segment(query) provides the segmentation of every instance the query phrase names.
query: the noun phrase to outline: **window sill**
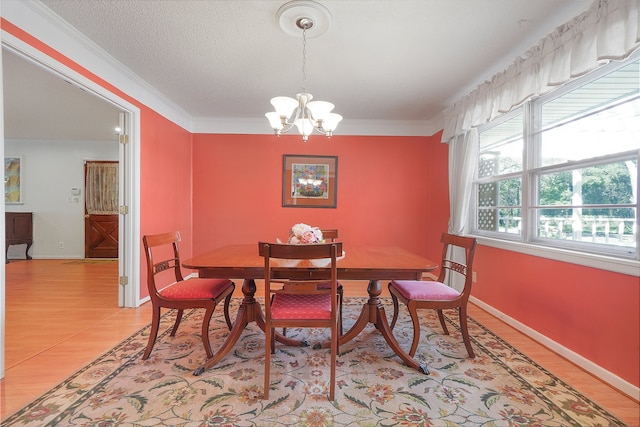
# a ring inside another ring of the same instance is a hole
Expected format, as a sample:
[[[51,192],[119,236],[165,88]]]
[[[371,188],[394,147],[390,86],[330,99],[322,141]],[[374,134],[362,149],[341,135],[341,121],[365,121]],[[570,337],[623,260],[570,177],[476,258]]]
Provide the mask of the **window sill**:
[[[478,244],[496,248],[559,261],[590,267],[638,277],[640,277],[640,261],[630,260],[600,255],[576,252],[564,249],[546,247],[542,246],[489,238],[482,236],[474,236],[477,240]]]

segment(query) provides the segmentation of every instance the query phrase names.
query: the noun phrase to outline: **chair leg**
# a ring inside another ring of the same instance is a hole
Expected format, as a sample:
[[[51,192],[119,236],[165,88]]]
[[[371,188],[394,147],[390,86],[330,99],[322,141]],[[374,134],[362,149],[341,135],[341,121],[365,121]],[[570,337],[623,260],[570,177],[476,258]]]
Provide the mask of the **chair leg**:
[[[408,305],[407,306],[410,316],[412,320],[413,328],[413,335],[411,347],[409,353],[412,358],[415,355],[419,341],[420,337],[420,326],[418,314],[417,309]]]
[[[397,296],[393,293],[391,292],[392,301],[394,310],[393,311],[393,315],[392,320],[389,326],[391,330],[393,330],[398,318],[398,313],[399,307],[398,300]]]
[[[176,333],[182,318],[184,310],[182,309],[178,309],[175,322],[171,332],[170,335],[170,336],[174,337]]]
[[[233,326],[230,316],[229,312],[229,308],[231,300],[233,295],[233,291],[229,293],[225,299],[224,304],[224,313],[226,322],[229,330],[231,330]]]
[[[213,305],[207,308],[203,318],[202,325],[202,331],[201,331],[204,348],[208,358],[213,357],[213,352],[210,343],[209,333],[210,321],[212,316],[215,309],[215,304],[211,304]]]
[[[470,340],[468,330],[466,307],[460,307],[458,311],[459,315],[459,320],[464,343],[470,358],[474,358],[475,356]]]
[[[263,399],[268,399],[269,397],[270,377],[271,357],[272,348],[271,343],[271,337],[273,329],[267,324],[265,328],[265,354],[264,377],[264,382]]]
[[[338,350],[338,340],[337,327],[336,330],[332,331],[331,342],[331,351],[330,355],[331,359],[330,364],[330,381],[329,400],[334,402],[335,398],[336,369]]]
[[[442,309],[436,309],[440,322],[441,325],[443,329],[443,331],[445,335],[449,335],[448,327],[447,329],[445,318]]]
[[[343,290],[341,287],[338,291],[338,322],[339,336],[343,335],[343,318],[342,314],[343,300]]]
[[[156,340],[158,332],[160,319],[160,307],[155,307],[155,305],[152,309],[152,316],[151,329],[149,337],[147,346],[142,358],[144,361],[148,358],[152,350]]]

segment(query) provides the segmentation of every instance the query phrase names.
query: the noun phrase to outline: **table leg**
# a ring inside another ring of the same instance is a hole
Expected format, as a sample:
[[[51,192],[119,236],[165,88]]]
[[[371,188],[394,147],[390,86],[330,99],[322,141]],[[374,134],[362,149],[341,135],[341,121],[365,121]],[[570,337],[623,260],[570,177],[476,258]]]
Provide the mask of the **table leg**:
[[[221,347],[212,357],[207,359],[204,365],[197,368],[192,374],[198,376],[221,360],[235,345],[242,334],[243,330],[250,322],[255,321],[264,332],[265,328],[265,319],[259,302],[255,298],[256,287],[254,279],[244,279],[242,289],[244,297],[238,310],[237,316],[229,335]],[[293,346],[306,345],[303,342],[286,337],[280,334],[276,334],[276,340],[286,345]]]
[[[244,279],[242,289],[244,295],[243,300],[238,310],[236,318],[230,333],[224,343],[214,355],[206,360],[204,365],[196,369],[192,374],[198,376],[221,360],[233,347],[240,337],[246,325],[255,319],[258,312],[261,316],[261,309],[260,305],[254,298],[256,288],[254,280],[248,279]]]
[[[426,364],[419,364],[401,348],[394,336],[389,326],[384,308],[380,299],[381,290],[381,286],[378,280],[370,280],[368,287],[369,300],[363,307],[359,317],[356,322],[348,332],[340,337],[339,342],[339,346],[341,346],[357,336],[364,328],[368,323],[372,323],[380,332],[397,356],[401,358],[408,366],[420,371],[425,374],[429,374]]]

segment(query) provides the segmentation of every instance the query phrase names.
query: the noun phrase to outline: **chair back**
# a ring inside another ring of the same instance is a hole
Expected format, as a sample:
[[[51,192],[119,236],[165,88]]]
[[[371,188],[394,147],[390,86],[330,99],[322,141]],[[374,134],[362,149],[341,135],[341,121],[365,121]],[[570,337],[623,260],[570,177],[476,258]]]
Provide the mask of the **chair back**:
[[[300,272],[287,267],[288,263],[279,262],[278,260],[287,260],[302,261],[309,260],[328,259],[329,263],[324,267],[329,269],[325,277],[319,277],[319,281],[326,283],[328,279],[337,282],[337,257],[342,255],[343,242],[338,242],[315,244],[296,244],[274,243],[258,242],[260,256],[264,257],[265,273],[265,280],[285,279],[291,281],[297,278],[304,279],[304,277],[300,277]],[[314,282],[316,280],[300,280]],[[313,269],[313,265],[307,266]],[[308,272],[305,277],[309,278]]]
[[[436,281],[450,285],[460,283],[464,280],[464,288],[460,291],[462,299],[468,299],[470,295],[472,284],[472,269],[476,243],[476,238],[465,237],[446,233],[442,233],[441,240],[443,247],[442,258],[440,272]]]
[[[178,243],[182,240],[179,231],[160,234],[143,236],[143,243],[145,251],[147,266],[147,282],[149,294],[152,299],[161,298],[158,287],[165,287],[162,285],[167,285],[184,280],[181,273],[179,251]]]
[[[338,238],[339,236],[338,229],[321,229],[320,231],[322,232],[323,238],[326,242],[335,242]]]
[[[337,294],[337,257],[342,254],[342,242],[315,244],[306,244],[302,245],[259,242],[259,253],[264,259],[265,299],[276,293],[319,294],[326,293]],[[327,258],[329,264],[318,268],[308,264],[301,268],[292,268],[293,266],[281,260],[292,260],[302,262]],[[265,314],[268,319],[270,309],[269,304],[265,304]],[[331,286],[319,286],[330,282]],[[315,271],[312,279],[310,269]],[[322,269],[326,270],[324,275]]]

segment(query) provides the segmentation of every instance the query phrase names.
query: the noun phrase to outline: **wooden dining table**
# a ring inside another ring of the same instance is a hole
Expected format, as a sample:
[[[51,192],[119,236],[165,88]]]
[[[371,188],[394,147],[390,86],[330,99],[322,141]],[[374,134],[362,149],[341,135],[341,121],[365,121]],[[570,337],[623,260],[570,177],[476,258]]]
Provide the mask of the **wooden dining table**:
[[[395,279],[419,280],[424,273],[435,269],[439,266],[430,260],[402,248],[390,246],[350,246],[344,243],[344,252],[337,265],[339,280],[368,280],[368,300],[363,306],[359,317],[352,327],[339,338],[339,346],[353,340],[370,322],[376,327],[391,348],[408,366],[427,374],[428,370],[426,364],[419,364],[400,347],[389,326],[380,297],[382,290],[380,281]],[[261,329],[265,330],[265,320],[261,305],[255,298],[256,287],[255,280],[264,278],[264,260],[258,253],[258,243],[221,247],[183,261],[183,267],[198,271],[198,277],[243,279],[242,289],[243,299],[239,307],[235,322],[230,333],[223,344],[214,355],[206,360],[204,365],[194,370],[194,375],[198,376],[222,359],[234,346],[249,323],[255,321]],[[321,279],[327,277],[328,268],[308,266],[289,267],[297,277],[307,279]],[[287,345],[302,345],[299,341],[277,334],[276,339]],[[289,269],[287,275],[292,273]]]

